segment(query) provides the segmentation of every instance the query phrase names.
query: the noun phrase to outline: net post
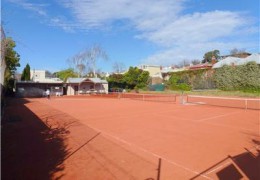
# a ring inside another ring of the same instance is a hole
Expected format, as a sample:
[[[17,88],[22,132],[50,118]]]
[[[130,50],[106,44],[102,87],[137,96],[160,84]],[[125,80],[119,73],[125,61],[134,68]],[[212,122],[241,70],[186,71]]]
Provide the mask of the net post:
[[[245,99],[245,108],[247,111],[248,107],[248,101],[249,100]]]
[[[184,98],[183,97],[184,91],[181,91],[180,101],[180,105],[181,103],[183,106],[184,102]]]

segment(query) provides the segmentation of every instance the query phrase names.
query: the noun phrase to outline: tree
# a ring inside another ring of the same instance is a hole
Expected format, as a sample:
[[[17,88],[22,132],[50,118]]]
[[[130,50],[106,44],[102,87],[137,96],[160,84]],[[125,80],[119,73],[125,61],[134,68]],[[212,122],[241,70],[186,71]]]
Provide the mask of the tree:
[[[125,69],[125,65],[121,62],[115,62],[113,66],[114,72],[119,73],[123,72]]]
[[[138,67],[130,67],[127,73],[124,74],[124,81],[126,82],[130,89],[135,88],[142,88],[146,86],[148,82],[149,76],[149,72],[145,71],[142,70],[137,68]]]
[[[78,77],[81,77],[82,76],[84,71],[86,68],[86,64],[85,64],[86,62],[84,54],[84,52],[81,52],[75,55],[71,58],[70,57],[69,62],[73,64],[75,70],[77,70]]]
[[[28,63],[27,64],[25,68],[24,68],[21,76],[21,80],[24,81],[29,81],[30,79],[30,67]]]
[[[220,51],[218,50],[212,50],[214,51],[210,51],[204,54],[203,58],[202,63],[206,63],[207,62],[211,63],[213,55],[217,61],[220,57]]]
[[[124,75],[122,74],[111,74],[107,79],[107,80],[109,83],[109,89],[113,91],[114,90],[115,90],[119,88],[121,89],[125,89],[127,84],[126,83],[124,80]]]
[[[55,75],[49,71],[47,69],[45,72],[45,77],[47,78],[51,78],[55,77]]]
[[[4,45],[4,52],[6,65],[4,81],[4,85],[6,94],[9,94],[13,92],[14,84],[14,75],[17,68],[18,67],[20,67],[19,61],[20,59],[20,55],[13,49],[16,47],[16,43],[11,39],[13,38],[6,38],[5,40],[4,38],[2,45]]]
[[[69,69],[62,70],[54,73],[57,77],[61,79],[65,82],[66,82],[66,81],[69,77],[74,78],[72,77],[77,77],[77,73],[75,72],[74,72],[73,68],[67,68]]]
[[[183,67],[188,66],[190,65],[190,61],[186,59],[183,59],[178,65],[179,67]]]
[[[149,72],[147,71],[142,71],[140,75],[139,74],[137,81],[138,79],[138,84],[135,86],[138,88],[145,88],[147,86],[149,78]]]
[[[92,47],[81,52],[72,57],[70,61],[78,71],[78,76],[80,77],[84,74],[82,74],[86,68],[87,67],[91,68],[95,78],[96,76],[96,62],[100,59],[107,60],[108,58],[108,57],[105,51],[98,45],[97,45],[92,46]]]
[[[235,55],[243,53],[245,53],[245,49],[239,49],[235,48],[231,50],[230,51],[230,55]]]
[[[202,61],[198,60],[195,59],[190,62],[194,65],[196,65],[202,63],[200,62]]]
[[[100,59],[107,60],[108,58],[108,57],[105,51],[98,45],[96,45],[92,46],[89,50],[88,48],[83,54],[85,56],[83,56],[87,63],[88,64],[90,65],[93,71],[94,77],[96,77],[96,62]]]

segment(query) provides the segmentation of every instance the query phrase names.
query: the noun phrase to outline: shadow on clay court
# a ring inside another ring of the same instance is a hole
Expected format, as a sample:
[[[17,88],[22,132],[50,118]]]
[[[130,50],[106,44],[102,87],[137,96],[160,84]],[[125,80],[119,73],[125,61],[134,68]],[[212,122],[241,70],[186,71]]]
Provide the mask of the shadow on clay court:
[[[68,170],[78,177],[85,177],[91,179],[105,179],[100,177],[112,177],[110,179],[136,179],[136,177],[142,177],[148,180],[160,179],[161,163],[160,159],[158,164],[151,162],[107,139],[101,133],[81,124],[76,120],[58,111],[54,110],[50,107],[33,100],[20,99],[12,98],[7,101],[4,117],[1,123],[2,127],[2,164],[1,168],[2,172],[1,177],[5,179],[59,179],[66,178]],[[73,169],[71,165],[76,161],[79,168]]]
[[[67,153],[64,141],[67,132],[66,129],[62,128],[51,129],[47,126],[32,112],[25,106],[29,102],[24,99],[12,99],[8,99],[5,109],[5,113],[1,123],[2,129],[2,164],[1,168],[2,172],[1,179],[50,179],[55,172],[62,171],[64,167],[61,165]],[[61,176],[56,178],[59,179],[64,175],[60,175]]]
[[[215,173],[218,179],[223,180],[230,179],[237,180],[246,178],[247,179],[254,180],[258,180],[260,179],[260,175],[259,171],[260,167],[260,150],[256,150],[256,152],[252,152],[252,151],[244,147],[245,151],[246,152],[233,156],[228,156],[222,160],[208,168],[199,174],[191,178],[191,180],[199,178],[202,175],[210,174],[209,172],[213,170],[213,169],[217,169]],[[260,145],[259,141],[253,139],[252,142],[258,146]],[[218,169],[218,167],[220,167],[223,166],[223,168]]]

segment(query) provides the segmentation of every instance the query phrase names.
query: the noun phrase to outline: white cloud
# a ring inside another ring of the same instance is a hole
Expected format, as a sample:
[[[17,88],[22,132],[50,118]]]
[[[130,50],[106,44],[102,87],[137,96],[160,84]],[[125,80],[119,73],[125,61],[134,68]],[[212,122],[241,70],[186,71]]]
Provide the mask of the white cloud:
[[[29,0],[8,0],[8,1],[17,5],[21,7],[26,10],[36,13],[41,18],[41,22],[42,22],[50,26],[58,27],[62,29],[67,32],[75,32],[75,29],[78,28],[77,23],[70,22],[63,16],[62,15],[54,16],[53,17],[49,15],[47,7],[50,5],[46,4],[41,4],[33,2],[34,3],[27,1]]]
[[[14,2],[19,2],[22,7],[29,10],[34,11],[43,16],[47,16],[47,22],[52,26],[56,26],[61,28],[68,32],[72,32],[76,29],[84,29],[82,30],[94,29],[98,30],[119,28],[113,25],[120,21],[124,25],[125,23],[137,33],[134,37],[144,40],[152,42],[163,50],[153,55],[142,61],[147,62],[165,64],[179,61],[183,59],[192,59],[197,58],[201,59],[204,53],[210,50],[218,49],[222,52],[234,48],[245,48],[255,46],[251,43],[247,43],[247,37],[258,32],[258,28],[252,25],[253,23],[246,14],[241,12],[223,11],[218,10],[205,12],[192,12],[184,11],[190,0],[140,0],[136,1],[130,0],[62,0],[58,1],[63,7],[68,9],[73,16],[74,22],[69,22],[62,14],[55,17],[49,17],[44,9],[42,5],[38,5],[29,3],[25,0],[8,0]]]
[[[159,26],[161,26],[167,23],[169,19],[175,19],[177,14],[183,9],[182,4],[183,0],[174,1],[170,0],[141,0],[137,1],[127,0],[90,0],[86,1],[78,0],[64,0],[63,2],[65,7],[70,8],[77,19],[87,28],[100,27],[108,25],[113,22],[117,20],[127,20],[140,30],[146,30],[153,29]]]
[[[182,60],[196,60],[194,59],[202,60],[203,55],[207,52],[216,49],[225,54],[228,54],[230,50],[234,48],[243,49],[243,47],[251,47],[255,46],[255,44],[248,42],[240,42],[236,41],[238,42],[231,42],[227,43],[221,42],[206,42],[198,43],[184,44],[178,47],[165,49],[161,51],[154,54],[147,58],[142,60],[143,63],[148,64],[170,65],[177,64]]]
[[[36,13],[41,16],[47,16],[47,13],[45,9],[43,8],[47,6],[47,4],[37,4],[37,5],[33,3],[31,3],[25,0],[7,0],[10,2],[18,5],[22,7],[27,10],[29,10]]]
[[[129,0],[89,0],[85,1],[79,0],[63,0],[65,7],[70,9],[80,24],[82,29],[88,29],[92,28],[101,29],[108,26],[113,26],[113,23],[118,21],[123,20],[130,24],[139,33],[134,37],[147,40],[165,49],[162,51],[149,57],[142,61],[147,62],[164,64],[179,61],[185,58],[187,59],[202,58],[203,54],[209,50],[216,49],[227,51],[227,48],[231,49],[235,47],[243,47],[245,46],[244,42],[232,41],[225,44],[225,38],[232,38],[250,33],[254,33],[254,27],[250,26],[248,19],[243,13],[227,11],[213,11],[201,13],[199,12],[182,14],[185,9],[185,3],[187,0],[172,1],[174,0],[141,0],[137,1]]]
[[[168,23],[166,26],[159,28],[155,31],[147,33],[142,33],[141,37],[145,38],[155,43],[158,43],[164,46],[170,46],[178,44],[189,43],[208,42],[213,40],[219,38],[227,36],[232,35],[235,29],[239,27],[243,24],[245,24],[243,19],[237,13],[218,11],[203,13],[197,13],[180,17],[176,20]]]
[[[75,32],[75,28],[74,24],[72,24],[68,22],[67,21],[64,17],[54,17],[50,19],[49,22],[51,26],[59,27],[63,29],[65,31],[71,33]]]

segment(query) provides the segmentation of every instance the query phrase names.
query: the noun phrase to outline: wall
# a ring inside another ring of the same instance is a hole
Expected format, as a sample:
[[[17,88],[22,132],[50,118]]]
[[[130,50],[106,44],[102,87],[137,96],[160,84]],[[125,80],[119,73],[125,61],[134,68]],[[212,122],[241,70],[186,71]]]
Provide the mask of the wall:
[[[91,89],[95,89],[98,93],[106,93],[107,95],[108,91],[108,84],[95,84],[95,85],[94,87],[93,83],[82,83],[82,85],[81,83],[78,90],[80,91],[78,92],[82,94],[89,93],[87,92]],[[78,86],[78,84],[69,84],[67,87],[67,95],[74,95],[75,91],[74,86]]]
[[[74,95],[75,91],[74,89],[74,85],[73,84],[69,84],[67,87],[67,95]]]
[[[45,71],[43,70],[30,70],[30,79],[32,79],[32,81],[37,82],[38,81],[39,82],[43,82],[45,79]]]
[[[145,71],[148,71],[150,76],[152,76],[156,74],[161,72],[161,68],[158,66],[153,66],[145,65],[141,65],[140,68],[141,69]]]
[[[6,67],[5,58],[5,34],[3,29],[1,25],[1,53],[0,68],[0,97],[2,97],[2,94],[4,82],[4,76]]]

